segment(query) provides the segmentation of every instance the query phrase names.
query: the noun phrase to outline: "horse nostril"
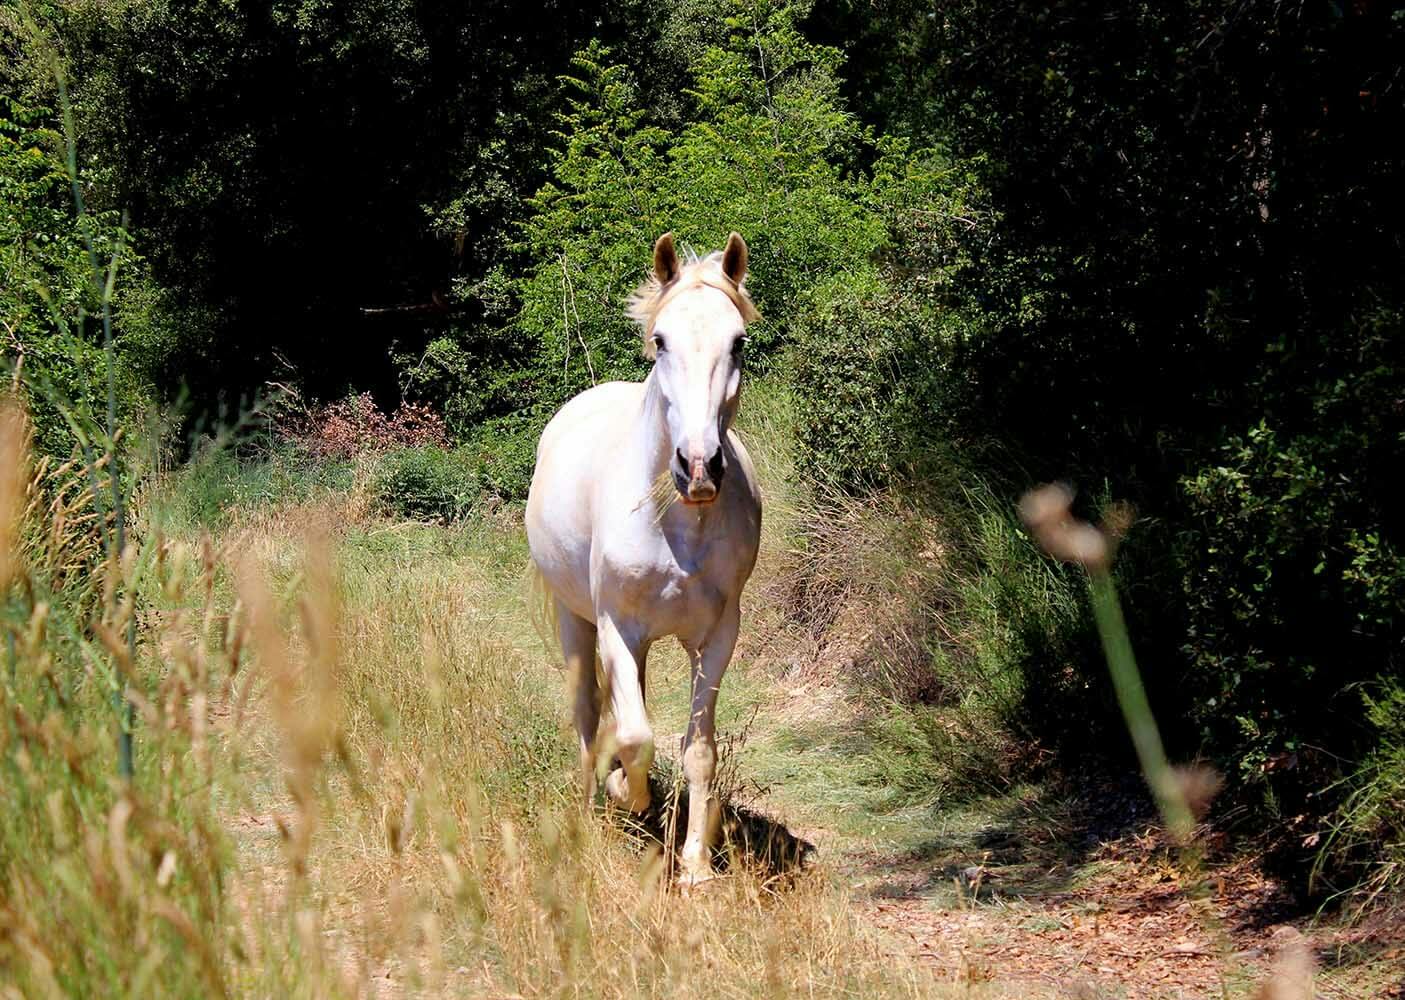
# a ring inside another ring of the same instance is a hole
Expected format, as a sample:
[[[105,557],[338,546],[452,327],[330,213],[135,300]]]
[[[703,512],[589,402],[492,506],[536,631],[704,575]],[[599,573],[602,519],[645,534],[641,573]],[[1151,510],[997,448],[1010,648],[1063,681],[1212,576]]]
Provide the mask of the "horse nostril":
[[[712,481],[716,484],[720,484],[726,469],[725,456],[721,447],[717,451],[707,463],[707,468]]]
[[[690,467],[687,459],[684,455],[681,449],[675,449],[675,455],[679,469],[684,476],[688,476]]]

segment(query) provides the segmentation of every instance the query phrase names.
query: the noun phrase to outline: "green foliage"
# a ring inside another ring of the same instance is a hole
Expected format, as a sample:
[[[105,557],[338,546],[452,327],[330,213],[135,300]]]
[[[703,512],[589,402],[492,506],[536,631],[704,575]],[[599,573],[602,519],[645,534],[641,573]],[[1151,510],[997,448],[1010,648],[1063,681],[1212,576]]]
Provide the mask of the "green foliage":
[[[769,2],[732,4],[723,22],[723,40],[693,47],[691,112],[672,128],[655,122],[633,71],[613,60],[611,49],[596,40],[578,53],[563,86],[550,179],[532,198],[519,248],[528,270],[518,278],[505,267],[458,290],[483,313],[484,323],[433,340],[422,354],[400,356],[402,388],[443,408],[452,430],[470,434],[487,460],[497,445],[508,448],[490,464],[494,492],[515,498],[524,495],[532,460],[521,427],[539,428],[554,407],[593,382],[644,376],[637,332],[624,315],[625,298],[645,277],[652,240],[668,229],[703,252],[719,246],[733,227],[749,237],[754,267],[750,288],[765,318],[752,330],[751,362],[764,372],[787,341],[811,340],[819,350],[831,350],[825,330],[808,316],[814,310],[841,312],[877,334],[896,311],[904,320],[872,348],[890,353],[907,350],[930,316],[920,315],[912,294],[888,291],[879,275],[884,248],[923,241],[953,213],[958,183],[943,158],[867,132],[838,96],[839,51],[807,41],[796,26],[804,7]],[[818,455],[829,443],[827,426],[812,434]],[[933,275],[916,296],[925,300],[942,279]],[[839,449],[851,455],[869,443],[856,438]]]
[[[419,358],[406,359],[401,384],[441,404],[455,429],[511,412],[543,414],[591,383],[644,375],[638,335],[622,311],[627,295],[645,276],[651,242],[666,229],[704,251],[720,246],[732,227],[748,236],[754,269],[749,286],[765,319],[753,328],[751,362],[764,372],[788,342],[796,346],[784,365],[805,395],[823,401],[803,442],[818,469],[840,481],[879,480],[906,458],[904,428],[924,423],[923,414],[941,399],[943,368],[926,360],[944,341],[952,321],[938,306],[964,248],[950,230],[971,225],[973,178],[935,150],[914,150],[903,140],[873,136],[846,107],[838,92],[839,51],[807,41],[796,25],[804,7],[768,2],[733,2],[724,21],[726,40],[697,49],[688,96],[693,112],[674,129],[653,122],[633,74],[596,41],[577,54],[564,86],[549,180],[533,198],[520,249],[530,269],[519,281],[506,272],[462,290],[495,317],[496,332],[438,338]],[[883,256],[895,251],[920,259],[922,277],[896,287]],[[895,383],[906,389],[897,412],[886,416],[882,407]],[[502,478],[498,490],[507,493],[527,480]],[[509,318],[503,308],[510,298],[521,304]]]
[[[946,413],[961,396],[954,378],[955,359],[968,325],[956,302],[957,281],[971,262],[969,239],[973,230],[985,230],[993,221],[971,166],[954,162],[938,148],[913,149],[904,139],[880,138],[876,144],[871,180],[864,195],[873,214],[884,221],[888,239],[879,266],[849,269],[836,278],[811,284],[796,300],[784,368],[796,391],[809,402],[799,436],[810,468],[826,479],[851,487],[889,483],[928,474],[933,457],[945,460],[946,428],[934,415]]]
[[[463,448],[476,457],[485,490],[504,501],[520,501],[526,498],[536,460],[536,445],[546,421],[536,411],[487,423],[469,436]]]
[[[1352,893],[1362,906],[1368,905],[1383,893],[1398,892],[1405,887],[1405,687],[1397,676],[1383,678],[1363,695],[1364,707],[1376,741],[1374,748],[1347,781],[1348,792],[1334,817],[1334,821],[1314,867],[1314,876],[1336,891]]]
[[[430,7],[407,0],[374,0],[349,6],[320,0],[282,0],[250,7],[190,0],[151,4],[39,0],[27,6],[70,63],[78,139],[94,205],[130,209],[142,248],[165,295],[161,305],[170,335],[158,376],[168,399],[187,387],[202,416],[258,389],[285,360],[295,366],[303,388],[314,398],[336,398],[350,387],[391,394],[396,387],[386,350],[413,357],[438,336],[486,325],[476,305],[455,311],[437,310],[457,285],[478,287],[504,260],[529,196],[541,183],[550,125],[552,82],[571,54],[595,35],[654,54],[645,76],[655,91],[676,78],[670,54],[655,47],[669,17],[661,6],[632,0],[581,3],[544,0]],[[0,88],[51,106],[57,104],[44,56],[12,3],[0,9]]]
[[[425,521],[452,522],[462,519],[473,509],[480,497],[481,487],[476,466],[465,453],[447,451],[435,446],[392,451],[380,459],[373,486],[376,502],[383,512],[405,519]]]
[[[591,382],[640,375],[638,342],[622,312],[626,292],[642,279],[640,263],[647,260],[653,238],[667,228],[663,188],[666,160],[662,150],[669,133],[645,124],[631,76],[623,66],[603,64],[608,51],[596,43],[573,60],[580,75],[563,81],[572,93],[558,127],[566,147],[553,155],[553,178],[532,200],[534,211],[524,236],[533,270],[520,287],[521,309],[514,325],[540,347],[534,360],[537,394],[547,402],[560,402]]]
[[[941,376],[926,435],[972,443],[996,481],[1077,478],[1136,501],[1144,516],[1120,565],[1131,625],[1154,696],[1196,725],[1178,738],[1183,753],[1209,752],[1256,798],[1291,816],[1323,815],[1342,791],[1315,796],[1376,745],[1380,735],[1364,725],[1354,687],[1397,672],[1402,629],[1402,538],[1394,480],[1405,436],[1397,390],[1405,375],[1398,276],[1405,267],[1398,136],[1405,121],[1405,99],[1395,83],[1404,17],[1381,6],[1227,9],[1214,3],[1132,4],[1109,13],[1081,3],[981,5],[964,0],[886,5],[880,14],[840,1],[824,3],[810,25],[814,38],[849,38],[850,95],[875,94],[865,111],[889,130],[937,137],[981,192],[937,251],[946,337],[921,355]],[[868,454],[879,473],[917,445],[918,427],[894,429],[845,401],[825,423],[860,465]],[[819,384],[830,397],[852,382],[873,394],[902,352],[874,351],[857,372]],[[1076,648],[1071,664],[1077,682],[1102,696],[1097,659]],[[815,315],[823,330],[856,340],[853,308]],[[905,245],[894,260],[921,260],[921,246]],[[818,367],[841,366],[853,353],[837,350]]]
[[[610,51],[596,44],[579,54],[558,129],[564,146],[554,156],[551,182],[538,192],[523,241],[533,270],[523,282],[517,328],[540,346],[537,383],[542,398],[557,402],[593,381],[642,374],[638,337],[622,313],[626,294],[644,278],[653,240],[666,229],[703,251],[720,247],[730,228],[743,232],[751,243],[754,277],[749,285],[765,320],[753,330],[754,357],[762,366],[793,323],[800,298],[816,284],[855,271],[861,278],[887,240],[881,219],[865,210],[872,182],[856,171],[858,155],[873,142],[838,99],[834,72],[839,60],[837,50],[811,44],[796,31],[794,6],[767,2],[734,5],[728,42],[705,49],[693,67],[695,114],[674,132],[649,123],[628,69],[610,62]]]
[[[1297,371],[1273,373],[1257,388],[1275,402],[1270,415],[1229,440],[1211,463],[1183,480],[1189,509],[1187,545],[1182,554],[1188,624],[1186,655],[1207,698],[1195,710],[1208,742],[1232,752],[1246,778],[1263,779],[1282,755],[1331,741],[1335,718],[1324,711],[1345,689],[1374,677],[1394,655],[1405,632],[1405,560],[1395,536],[1394,472],[1405,459],[1405,425],[1390,401],[1405,370],[1399,314],[1378,312],[1351,325],[1323,357],[1308,359],[1301,350],[1279,362]],[[1297,390],[1290,400],[1288,376]]]
[[[160,491],[162,515],[171,528],[189,530],[193,535],[202,529],[216,530],[224,527],[240,514],[317,501],[350,491],[356,483],[356,470],[352,462],[343,459],[315,458],[294,447],[272,448],[251,461],[222,443],[203,441],[190,460],[182,465]]]
[[[147,376],[159,340],[149,306],[156,292],[147,282],[114,212],[76,214],[69,178],[63,162],[64,138],[50,126],[53,113],[0,94],[0,275],[0,358],[3,369],[20,368],[35,426],[36,447],[43,453],[66,459],[76,444],[66,421],[77,418],[88,429],[103,425],[107,406],[106,358],[95,318],[102,308],[85,239],[89,236],[104,267],[115,254],[122,277],[113,297],[119,414],[128,427],[140,427],[142,411],[149,409],[150,385]]]

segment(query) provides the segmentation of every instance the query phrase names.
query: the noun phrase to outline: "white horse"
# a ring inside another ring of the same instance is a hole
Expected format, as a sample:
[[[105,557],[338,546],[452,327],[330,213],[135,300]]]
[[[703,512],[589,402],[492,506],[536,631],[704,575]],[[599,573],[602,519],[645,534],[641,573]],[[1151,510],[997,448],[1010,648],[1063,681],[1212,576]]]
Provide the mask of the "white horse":
[[[636,813],[648,809],[654,744],[644,700],[645,658],[654,640],[676,635],[691,660],[691,715],[683,743],[682,765],[689,789],[688,825],[679,878],[687,886],[711,877],[711,853],[721,814],[713,786],[716,768],[714,706],[738,633],[740,595],[757,559],[761,522],[761,499],[752,462],[730,426],[738,409],[746,324],[758,316],[744,286],[749,250],[735,231],[722,252],[680,263],[671,234],[660,236],[654,247],[653,276],[633,294],[629,312],[642,328],[645,355],[655,362],[644,383],[608,382],[583,392],[564,405],[542,433],[525,519],[532,559],[550,593],[560,645],[574,689],[574,712],[587,800],[592,799],[601,705],[596,668],[597,643],[615,726],[615,749],[621,765],[606,777],[609,798]]]

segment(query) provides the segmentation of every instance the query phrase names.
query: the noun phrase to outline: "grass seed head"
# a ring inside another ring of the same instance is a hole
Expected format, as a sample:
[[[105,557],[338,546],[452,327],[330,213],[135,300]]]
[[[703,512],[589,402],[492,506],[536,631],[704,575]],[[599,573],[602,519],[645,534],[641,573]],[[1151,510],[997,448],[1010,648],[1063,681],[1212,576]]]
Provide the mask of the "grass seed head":
[[[1073,493],[1067,485],[1055,482],[1026,492],[1019,505],[1021,517],[1041,547],[1055,558],[1082,566],[1090,572],[1108,572],[1114,552],[1114,540],[1092,525],[1074,518],[1071,512]]]
[[[0,396],[0,596],[7,592],[18,571],[20,560],[20,533],[22,517],[26,509],[29,482],[28,465],[28,430],[24,412],[10,396]]]

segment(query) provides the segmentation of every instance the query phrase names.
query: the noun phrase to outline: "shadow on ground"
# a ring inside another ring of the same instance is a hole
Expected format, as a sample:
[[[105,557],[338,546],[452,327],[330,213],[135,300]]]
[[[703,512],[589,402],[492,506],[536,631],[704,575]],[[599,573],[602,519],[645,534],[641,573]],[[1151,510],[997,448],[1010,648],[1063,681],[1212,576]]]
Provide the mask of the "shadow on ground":
[[[1002,898],[1056,899],[1077,893],[1091,866],[1097,864],[1108,844],[1147,835],[1157,825],[1155,809],[1138,777],[1123,779],[1101,778],[1071,783],[1061,789],[1044,788],[958,806],[945,802],[933,808],[933,826],[941,831],[905,849],[862,856],[853,869],[870,896],[881,898],[951,894],[966,900]]]
[[[744,804],[728,799],[722,806],[720,843],[714,848],[713,863],[718,872],[746,869],[772,888],[784,888],[812,861],[816,853],[815,845],[793,833],[781,822]],[[685,786],[667,773],[650,775],[652,803],[648,811],[636,817],[606,806],[607,813],[642,841],[664,847],[670,865],[680,853],[686,836],[689,804]]]

